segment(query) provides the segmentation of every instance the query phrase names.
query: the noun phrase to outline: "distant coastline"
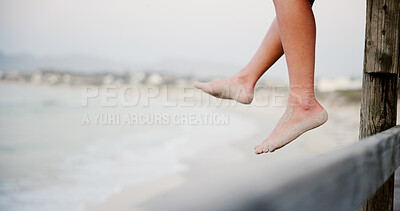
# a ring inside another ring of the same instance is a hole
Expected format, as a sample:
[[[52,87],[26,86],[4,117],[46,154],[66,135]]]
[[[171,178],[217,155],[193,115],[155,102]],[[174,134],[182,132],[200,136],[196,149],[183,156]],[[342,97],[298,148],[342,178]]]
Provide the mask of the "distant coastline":
[[[192,75],[187,75],[169,74],[150,71],[118,73],[114,72],[80,73],[54,70],[52,69],[47,69],[34,72],[24,72],[16,70],[12,71],[0,71],[0,83],[48,86],[78,87],[83,86],[94,86],[123,85],[148,86],[175,88],[192,88],[194,81],[198,80],[205,81],[211,81],[217,79],[216,77],[204,78],[199,79]],[[352,78],[340,77],[335,78],[323,78],[316,81],[316,89],[318,97],[323,98],[335,104],[359,103],[361,96],[361,80]],[[287,84],[279,80],[263,79],[258,82],[256,89],[258,96],[262,95],[263,91],[274,89],[274,91],[283,92],[287,91]]]

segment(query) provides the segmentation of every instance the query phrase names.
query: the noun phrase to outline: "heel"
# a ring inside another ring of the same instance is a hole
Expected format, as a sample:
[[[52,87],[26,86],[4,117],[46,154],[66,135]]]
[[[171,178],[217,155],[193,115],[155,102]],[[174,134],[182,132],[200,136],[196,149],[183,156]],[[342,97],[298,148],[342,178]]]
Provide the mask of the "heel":
[[[318,123],[319,121],[321,126],[323,124],[328,120],[328,114],[326,110],[324,108],[318,115],[318,121],[319,119]]]

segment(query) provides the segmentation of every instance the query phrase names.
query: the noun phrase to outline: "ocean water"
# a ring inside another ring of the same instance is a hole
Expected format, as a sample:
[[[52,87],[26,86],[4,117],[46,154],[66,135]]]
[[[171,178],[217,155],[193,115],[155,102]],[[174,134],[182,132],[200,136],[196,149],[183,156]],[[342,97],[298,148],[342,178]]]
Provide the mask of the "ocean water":
[[[129,185],[137,185],[175,173],[185,171],[188,167],[181,160],[186,157],[194,155],[196,151],[206,147],[214,142],[214,138],[230,132],[236,139],[241,137],[231,132],[240,130],[245,125],[250,129],[241,135],[245,137],[255,129],[255,123],[239,115],[227,114],[222,110],[205,107],[192,107],[164,106],[162,100],[155,100],[151,106],[136,105],[127,107],[115,106],[103,106],[96,101],[84,107],[82,103],[82,88],[45,87],[26,85],[0,84],[0,210],[85,210],[86,206],[97,204]],[[192,124],[188,121],[178,122],[173,121],[188,115],[201,114],[224,119],[216,125],[208,123],[202,124]],[[136,122],[124,121],[132,117]],[[150,117],[153,121],[147,121]]]

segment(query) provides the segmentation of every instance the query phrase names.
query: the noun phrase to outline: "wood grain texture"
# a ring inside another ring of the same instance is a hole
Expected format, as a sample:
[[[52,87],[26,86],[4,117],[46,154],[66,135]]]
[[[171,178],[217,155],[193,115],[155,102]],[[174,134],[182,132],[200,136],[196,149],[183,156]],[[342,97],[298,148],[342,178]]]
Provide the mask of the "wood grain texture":
[[[395,125],[397,116],[397,84],[400,62],[399,64],[400,48],[400,0],[367,0],[364,64],[363,87],[361,104],[360,119],[360,139],[383,131]],[[376,193],[359,208],[359,211],[385,210],[389,211],[393,210],[394,182],[394,174],[392,174],[384,184],[378,189]]]
[[[380,132],[392,127],[396,125],[397,107],[397,86],[398,76],[394,74],[373,74],[364,73],[363,80],[363,85],[361,101],[360,120],[360,139],[361,139]]]
[[[361,102],[360,121],[360,139],[383,131],[395,125],[396,124],[397,110],[397,83],[398,79],[396,74],[392,74],[364,73],[363,80],[363,86]],[[359,211],[386,210],[388,211],[393,210],[394,182],[394,174],[389,177],[389,178],[377,191],[373,196],[369,199],[358,209]]]
[[[367,0],[365,46],[364,69],[364,73],[389,73],[396,74],[399,63],[399,54],[400,47],[399,38],[400,34],[399,30],[400,24],[400,1],[396,0]]]

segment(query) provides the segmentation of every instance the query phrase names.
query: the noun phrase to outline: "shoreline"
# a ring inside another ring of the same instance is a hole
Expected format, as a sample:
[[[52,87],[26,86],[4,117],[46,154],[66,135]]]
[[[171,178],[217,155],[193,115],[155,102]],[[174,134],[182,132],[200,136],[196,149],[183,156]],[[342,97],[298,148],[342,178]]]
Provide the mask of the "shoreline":
[[[268,132],[265,128],[265,124],[272,121],[267,119],[276,119],[280,117],[278,110],[284,110],[281,108],[271,109],[267,112],[260,114],[260,108],[255,108],[245,109],[250,111],[244,111],[240,108],[237,114],[246,115],[257,122],[258,129],[248,139],[244,138],[240,138],[229,142],[216,143],[191,156],[182,158],[181,161],[189,167],[186,171],[176,174],[163,177],[163,178],[140,185],[124,187],[120,192],[111,196],[101,203],[92,206],[88,206],[86,210],[91,211],[119,210],[123,211],[128,210],[151,210],[152,204],[159,201],[167,203],[179,203],[174,196],[175,192],[189,192],[192,187],[198,187],[196,182],[213,175],[221,176],[233,169],[242,168],[240,169],[255,168],[261,166],[268,169],[281,168],[308,158],[320,156],[332,150],[340,148],[355,142],[354,138],[358,131],[352,131],[343,135],[350,138],[346,140],[340,139],[336,136],[331,136],[322,144],[318,137],[329,136],[329,134],[334,134],[338,127],[352,127],[357,126],[358,121],[353,121],[348,124],[337,125],[349,116],[348,115],[358,109],[358,105],[354,106],[349,106],[339,113],[334,113],[334,107],[327,105],[327,109],[332,111],[330,117],[331,121],[330,126],[323,126],[318,130],[304,134],[296,141],[283,148],[274,153],[258,156],[253,153],[253,143],[257,143],[263,139]],[[240,172],[241,176],[246,174],[244,172]],[[170,196],[171,202],[168,201]]]
[[[158,179],[149,181],[143,184],[131,185],[125,187],[119,192],[109,197],[104,201],[98,204],[87,206],[85,210],[88,211],[100,211],[115,210],[119,211],[146,210],[141,208],[141,204],[145,203],[153,198],[157,197],[161,193],[166,193],[168,196],[168,192],[187,183],[188,175],[189,174],[194,171],[202,171],[210,167],[210,165],[216,167],[244,161],[246,156],[238,146],[244,144],[242,139],[230,140],[228,144],[225,142],[212,144],[212,146],[201,147],[202,149],[190,155],[185,154],[178,159],[183,165],[187,166],[187,169],[182,172],[166,175]],[[256,115],[252,114],[252,117],[259,123],[263,122]],[[235,114],[243,118],[246,114],[240,112]],[[247,144],[251,153],[252,145]],[[228,112],[228,115],[233,115],[233,112]],[[201,157],[204,159],[197,159]]]

